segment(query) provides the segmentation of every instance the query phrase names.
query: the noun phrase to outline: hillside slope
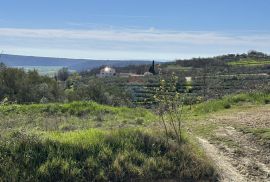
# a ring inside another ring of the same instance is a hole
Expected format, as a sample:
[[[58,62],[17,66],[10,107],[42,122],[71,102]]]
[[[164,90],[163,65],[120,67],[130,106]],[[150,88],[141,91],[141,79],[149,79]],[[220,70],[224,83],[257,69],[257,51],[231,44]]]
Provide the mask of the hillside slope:
[[[79,71],[88,70],[99,67],[103,65],[107,65],[121,67],[131,65],[150,64],[151,62],[150,61],[138,60],[101,60],[79,59],[61,58],[43,57],[27,56],[2,54],[4,55],[1,55],[0,62],[4,63],[8,66],[14,67],[39,66],[54,66],[67,67],[73,70]]]

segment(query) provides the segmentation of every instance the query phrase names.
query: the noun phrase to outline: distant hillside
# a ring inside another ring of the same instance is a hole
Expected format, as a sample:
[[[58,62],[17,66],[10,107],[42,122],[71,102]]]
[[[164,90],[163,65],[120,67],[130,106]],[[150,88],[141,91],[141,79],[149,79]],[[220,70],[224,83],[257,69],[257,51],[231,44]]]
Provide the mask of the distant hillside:
[[[131,65],[135,65],[148,64],[152,63],[150,61],[136,60],[97,60],[79,59],[59,58],[43,57],[25,56],[17,55],[13,55],[3,54],[2,56],[1,54],[0,62],[4,62],[7,66],[16,67],[37,67],[44,66],[49,67],[47,66],[67,67],[72,70],[80,71],[89,70],[99,67],[103,65],[108,65],[117,67],[121,67]]]

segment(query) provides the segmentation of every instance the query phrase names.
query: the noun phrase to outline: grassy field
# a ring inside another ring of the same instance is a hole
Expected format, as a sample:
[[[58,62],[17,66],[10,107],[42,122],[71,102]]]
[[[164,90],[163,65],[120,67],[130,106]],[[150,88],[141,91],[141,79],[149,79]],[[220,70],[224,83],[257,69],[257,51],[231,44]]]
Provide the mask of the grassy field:
[[[0,179],[5,179],[9,181],[115,181],[128,181],[132,180],[151,181],[158,179],[182,180],[186,179],[214,181],[217,177],[215,170],[203,153],[195,144],[192,138],[187,135],[183,136],[185,138],[181,146],[177,145],[174,138],[170,137],[169,144],[165,139],[164,134],[158,127],[150,127],[153,123],[157,121],[157,116],[148,110],[139,108],[112,107],[97,104],[93,102],[75,102],[66,104],[44,104],[22,105],[4,105],[0,106],[0,129],[1,133],[0,138]]]
[[[221,99],[210,100],[194,106],[192,110],[192,114],[196,116],[201,116],[228,109],[242,107],[240,106],[255,105],[269,104],[270,102],[270,94],[266,93],[241,93],[243,94],[232,95],[226,96]]]
[[[183,143],[179,147],[172,134],[167,142],[158,121],[158,117],[149,110],[138,108],[115,107],[100,105],[94,102],[76,102],[64,104],[56,103],[50,104],[14,105],[0,105],[0,179],[6,179],[12,181],[107,181],[128,181],[132,180],[151,181],[158,179],[174,180],[187,179],[213,181],[217,179],[217,172],[202,150],[198,147],[195,137],[200,136],[207,138],[211,138],[216,141],[221,139],[212,136],[221,124],[207,120],[207,119],[217,115],[226,115],[230,113],[269,104],[270,95],[266,93],[250,93],[230,96],[217,100],[212,100],[194,105],[190,108],[185,106],[185,117],[183,137]],[[243,131],[265,140],[269,140],[269,128],[253,127],[255,128],[237,127]],[[228,146],[237,145],[231,140],[223,140]]]
[[[156,117],[154,114],[147,110],[139,108],[134,108],[132,109],[124,107],[115,107],[100,105],[94,102],[72,102],[74,103],[62,104],[55,103],[53,104],[42,104],[20,105],[15,104],[11,105],[0,106],[1,123],[0,127],[4,129],[10,128],[8,131],[19,129],[31,131],[70,131],[93,128],[111,129],[112,128],[124,128],[136,126],[144,126],[151,122],[155,121]]]
[[[248,58],[250,59],[243,59],[239,61],[229,62],[228,65],[235,66],[259,66],[270,65],[270,60],[256,60],[252,59]]]

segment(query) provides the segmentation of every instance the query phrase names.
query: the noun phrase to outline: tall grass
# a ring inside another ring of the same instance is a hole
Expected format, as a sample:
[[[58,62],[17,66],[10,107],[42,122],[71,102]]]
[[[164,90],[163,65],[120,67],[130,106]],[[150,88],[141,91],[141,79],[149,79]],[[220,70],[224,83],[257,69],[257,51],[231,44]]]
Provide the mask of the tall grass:
[[[8,105],[0,105],[0,130],[5,133],[11,130],[24,130],[31,131],[35,130],[40,131],[72,131],[93,128],[107,128],[134,127],[146,125],[156,120],[156,116],[151,111],[141,108],[114,107],[102,105],[92,102],[71,102],[73,103],[62,104],[58,103],[44,104],[20,105],[16,104]]]
[[[149,181],[157,179],[191,179],[196,180],[205,179],[214,181],[217,177],[215,171],[206,159],[198,156],[191,145],[187,142],[178,148],[172,143],[168,146],[161,136],[147,131],[130,129],[112,131],[112,132],[96,130],[91,130],[78,132],[60,133],[51,132],[43,134],[40,136],[31,136],[20,133],[14,133],[6,142],[2,141],[0,145],[0,150],[1,154],[0,161],[0,179],[5,179],[8,181],[116,181],[145,180]]]

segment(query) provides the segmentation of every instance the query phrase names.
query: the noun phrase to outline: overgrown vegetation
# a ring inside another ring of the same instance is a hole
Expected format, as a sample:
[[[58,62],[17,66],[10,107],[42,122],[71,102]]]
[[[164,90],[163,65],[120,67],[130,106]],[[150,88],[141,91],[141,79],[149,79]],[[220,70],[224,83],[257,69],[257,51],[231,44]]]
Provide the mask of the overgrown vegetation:
[[[8,132],[20,130],[32,132],[41,131],[61,131],[65,132],[67,131],[82,130],[90,128],[108,128],[106,129],[115,128],[140,127],[155,121],[156,117],[153,113],[145,109],[139,108],[115,107],[98,104],[94,102],[74,102],[63,104],[56,103],[46,104],[42,104],[20,105],[16,104],[0,105],[0,130],[2,131],[2,135]]]
[[[61,96],[61,90],[58,85],[56,81],[48,77],[44,76],[40,76],[37,71],[29,71],[27,74],[23,69],[9,68],[2,64],[0,66],[0,101],[5,102],[11,101],[12,102],[26,103],[33,102],[39,102],[42,100],[47,102],[52,101],[57,101]]]
[[[1,135],[0,140],[0,178],[15,181],[109,181],[149,180],[162,179],[191,179],[195,180],[200,179],[215,180],[217,175],[214,169],[199,149],[190,142],[187,136],[182,133],[182,145],[178,146],[176,136],[170,133],[168,140],[166,140],[162,131],[155,131],[155,127],[147,129],[150,123],[156,120],[156,116],[147,110],[138,108],[132,109],[121,107],[115,107],[99,105],[93,102],[76,102],[67,104],[56,104],[4,105],[0,106],[1,115],[0,124]]]
[[[84,79],[77,73],[69,74],[66,68],[59,70],[58,74],[53,78],[46,76],[40,76],[36,70],[25,72],[23,69],[11,68],[6,67],[4,64],[0,64],[0,102],[23,103],[37,103],[60,102],[85,101],[95,101],[101,104],[105,104],[109,105],[118,106],[124,105],[129,106],[131,105],[130,100],[130,95],[127,91],[116,85],[108,84],[110,82],[102,79],[90,78]],[[118,81],[121,83],[121,80]]]
[[[118,181],[143,180],[168,179],[209,179],[215,180],[216,174],[210,164],[201,156],[187,143],[180,148],[173,145],[166,145],[166,142],[156,134],[138,130],[131,130],[129,129],[110,132],[97,130],[91,130],[79,132],[65,133],[47,133],[40,136],[31,136],[21,133],[15,133],[10,137],[8,142],[1,142],[0,149],[1,154],[0,163],[0,178],[15,181]]]

